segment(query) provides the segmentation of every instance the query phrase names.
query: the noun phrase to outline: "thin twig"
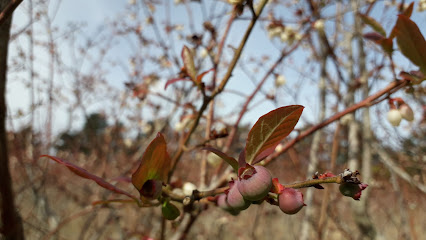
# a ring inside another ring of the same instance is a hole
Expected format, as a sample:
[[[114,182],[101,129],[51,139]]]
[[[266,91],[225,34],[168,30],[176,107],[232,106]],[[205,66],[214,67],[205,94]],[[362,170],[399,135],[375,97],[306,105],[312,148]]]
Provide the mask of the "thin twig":
[[[374,102],[374,101],[387,94],[395,89],[400,88],[407,85],[409,82],[409,80],[403,80],[394,81],[388,85],[388,86],[376,93],[366,98],[360,102],[351,106],[344,110],[336,114],[322,122],[318,124],[313,126],[307,130],[303,132],[298,136],[290,141],[285,145],[283,147],[281,151],[272,153],[265,161],[265,164],[267,164],[278,157],[281,154],[285,152],[292,147],[298,142],[314,133],[314,132],[327,126],[333,122],[340,119],[342,117],[347,114],[354,112],[359,109],[364,107],[371,106],[372,101],[376,104],[379,103],[378,101]],[[383,98],[381,101],[385,100]]]

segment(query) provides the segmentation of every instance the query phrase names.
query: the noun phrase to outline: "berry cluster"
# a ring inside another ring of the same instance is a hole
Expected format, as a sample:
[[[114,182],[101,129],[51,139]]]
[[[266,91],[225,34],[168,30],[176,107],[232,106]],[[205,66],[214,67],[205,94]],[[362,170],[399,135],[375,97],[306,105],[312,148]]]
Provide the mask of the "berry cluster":
[[[269,171],[264,166],[252,166],[248,164],[244,167],[239,169],[239,176],[237,180],[232,180],[229,184],[229,188],[225,193],[218,196],[217,201],[218,206],[234,215],[238,214],[239,212],[248,208],[253,203],[261,203],[262,201],[271,197],[268,193],[274,193],[278,194],[278,205],[283,212],[287,214],[294,214],[300,211],[305,205],[303,201],[303,194],[299,191],[292,188],[285,188],[275,179],[273,180]]]

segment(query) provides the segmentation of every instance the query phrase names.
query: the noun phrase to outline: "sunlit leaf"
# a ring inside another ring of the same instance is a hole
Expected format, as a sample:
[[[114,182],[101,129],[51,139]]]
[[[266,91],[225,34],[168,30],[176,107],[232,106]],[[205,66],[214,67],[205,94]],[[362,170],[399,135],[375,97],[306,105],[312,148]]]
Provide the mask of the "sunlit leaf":
[[[416,65],[419,66],[422,72],[426,74],[426,42],[418,27],[414,22],[404,15],[399,14],[394,30],[394,31],[400,51],[412,62]]]
[[[141,193],[142,188],[147,180],[159,180],[165,182],[167,181],[167,177],[171,167],[171,160],[167,151],[167,147],[166,142],[164,136],[160,133],[158,133],[155,139],[149,144],[142,157],[141,162],[137,170],[133,173],[132,178],[132,183],[138,190]]]
[[[404,15],[409,18],[411,17],[413,11],[414,3],[413,1],[402,13]]]
[[[43,155],[39,157],[46,157],[51,159],[63,165],[64,165],[70,170],[77,175],[81,177],[95,181],[98,185],[104,188],[119,194],[125,195],[137,201],[138,203],[138,198],[127,192],[118,188],[99,177],[90,173],[86,170],[67,161],[63,159],[56,157],[48,155]]]
[[[238,163],[236,159],[232,157],[231,157],[224,153],[219,150],[212,147],[204,147],[203,150],[206,150],[211,152],[215,154],[221,158],[229,164],[235,171],[236,172],[238,172]]]
[[[380,23],[379,23],[373,18],[367,15],[361,14],[359,14],[360,17],[364,23],[368,25],[378,33],[383,36],[385,37],[386,36],[386,32],[383,27],[382,27]]]
[[[254,164],[271,154],[282,139],[289,135],[297,123],[303,111],[304,107],[299,105],[292,105],[290,106],[282,107],[274,110],[260,117],[250,131],[247,139],[245,153],[246,162],[250,164]]]
[[[184,46],[182,50],[181,55],[184,65],[185,70],[189,77],[196,83],[197,80],[196,79],[197,74],[194,63],[193,56],[190,49],[186,46]]]

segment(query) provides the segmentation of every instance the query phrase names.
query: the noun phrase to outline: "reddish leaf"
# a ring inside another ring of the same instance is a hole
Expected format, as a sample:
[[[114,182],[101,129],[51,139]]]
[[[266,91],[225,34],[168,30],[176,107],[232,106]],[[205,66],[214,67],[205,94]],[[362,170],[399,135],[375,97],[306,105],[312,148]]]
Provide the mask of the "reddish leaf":
[[[398,46],[403,54],[412,62],[416,65],[419,66],[422,72],[426,73],[426,42],[424,38],[416,24],[404,15],[400,14],[397,21],[393,31],[397,39]]]
[[[133,173],[132,178],[132,184],[136,187],[140,193],[143,186],[147,180],[159,180],[165,182],[167,181],[168,174],[170,170],[171,166],[171,160],[167,151],[167,147],[166,142],[164,136],[160,133],[158,133],[155,139],[149,144],[142,157],[141,162],[137,170]]]
[[[174,78],[176,79],[171,79],[166,82],[164,89],[166,90],[169,85],[179,81],[192,81],[191,79],[185,78]]]
[[[386,35],[386,33],[384,29],[381,25],[380,23],[379,23],[373,18],[367,15],[361,14],[359,14],[360,17],[364,23],[368,25],[378,33],[383,36],[385,37]]]
[[[240,153],[238,161],[239,167],[240,168],[245,167],[246,165],[245,153],[245,149],[243,149]]]
[[[402,13],[404,15],[409,18],[411,17],[413,11],[414,3],[413,1]]]
[[[202,79],[204,76],[205,75],[211,71],[212,71],[215,69],[213,68],[210,69],[202,73],[197,76],[197,83],[201,83]]]
[[[63,165],[64,165],[74,173],[79,176],[88,179],[95,181],[97,184],[104,188],[114,192],[117,193],[125,195],[137,201],[139,203],[138,198],[123,190],[122,190],[107,182],[103,179],[97,176],[90,173],[86,170],[60,158],[48,155],[43,155],[39,157],[46,157],[51,159]]]
[[[386,38],[383,36],[375,32],[371,32],[363,35],[364,38],[368,40],[373,41],[377,44],[381,46],[384,51],[388,54],[391,55],[393,51],[393,42],[391,38]]]
[[[212,147],[204,147],[203,150],[206,150],[211,152],[215,154],[221,158],[229,164],[235,171],[236,172],[238,172],[238,163],[236,159],[232,157],[231,157],[219,150]]]
[[[373,41],[376,43],[380,43],[381,40],[385,39],[385,37],[375,32],[368,32],[370,33],[365,33],[363,36],[364,38],[368,40]]]
[[[389,55],[391,55],[393,51],[393,40],[390,38],[385,38],[380,41],[379,42],[379,43],[384,51]]]
[[[192,54],[190,50],[187,46],[184,46],[182,50],[181,55],[184,65],[186,72],[193,82],[194,81],[196,84],[196,77],[197,73],[196,71],[194,62]]]
[[[290,105],[292,106],[281,107],[266,114],[259,118],[259,119],[252,128],[249,133],[246,144],[245,153],[246,161],[250,164],[254,164],[271,154],[282,139],[289,135],[297,123],[303,111],[304,107],[299,105]]]
[[[270,191],[273,193],[275,193],[279,194],[283,192],[284,188],[284,186],[280,184],[278,178],[273,178],[272,181],[272,187]]]

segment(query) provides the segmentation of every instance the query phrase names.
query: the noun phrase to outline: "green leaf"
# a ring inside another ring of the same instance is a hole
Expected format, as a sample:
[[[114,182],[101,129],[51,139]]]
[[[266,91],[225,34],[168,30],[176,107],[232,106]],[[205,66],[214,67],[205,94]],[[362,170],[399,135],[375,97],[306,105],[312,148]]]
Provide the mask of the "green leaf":
[[[378,33],[383,36],[385,37],[386,36],[386,32],[383,27],[382,27],[380,23],[379,23],[373,18],[367,15],[363,14],[359,14],[360,17],[364,23],[368,25]]]
[[[236,159],[232,157],[231,157],[224,153],[219,150],[212,147],[204,147],[203,150],[206,150],[211,152],[215,154],[221,158],[229,164],[235,171],[236,172],[238,172],[238,163]]]
[[[396,24],[394,28],[394,33],[396,37],[398,45],[402,54],[408,58],[411,62],[420,67],[421,71],[426,74],[426,42],[424,38],[416,24],[406,16],[401,14],[398,17]]]
[[[282,107],[272,111],[260,117],[250,131],[247,140],[245,150],[245,160],[250,164],[254,164],[271,154],[282,139],[289,135],[297,123],[303,111],[304,107],[299,105],[292,105],[290,106]]]
[[[185,70],[188,75],[194,83],[198,84],[197,81],[197,77],[196,79],[197,74],[192,54],[190,49],[186,46],[184,46],[182,50],[181,55],[184,65]]]
[[[170,201],[165,201],[162,206],[162,213],[163,217],[167,219],[168,220],[174,220],[178,217],[180,216],[180,212],[178,208],[174,205],[169,202]]]
[[[159,180],[165,182],[167,181],[168,174],[170,170],[171,166],[171,160],[167,151],[167,147],[166,142],[164,136],[160,133],[158,133],[155,139],[149,144],[142,157],[141,162],[137,170],[133,173],[132,178],[132,183],[141,194],[142,188],[146,181],[151,180]]]

